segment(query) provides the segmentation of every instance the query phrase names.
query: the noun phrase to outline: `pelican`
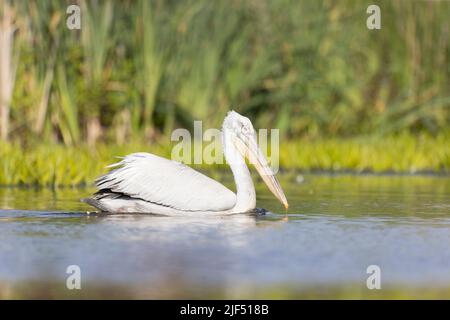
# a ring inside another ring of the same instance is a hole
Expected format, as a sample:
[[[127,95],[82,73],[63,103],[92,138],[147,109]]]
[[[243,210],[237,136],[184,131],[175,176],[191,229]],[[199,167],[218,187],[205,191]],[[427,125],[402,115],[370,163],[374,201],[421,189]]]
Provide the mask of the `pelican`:
[[[167,159],[148,153],[135,153],[125,156],[120,162],[107,166],[114,169],[94,181],[98,190],[93,197],[81,200],[104,212],[119,213],[151,213],[167,215],[186,215],[202,213],[215,214],[229,214],[254,212],[256,207],[256,196],[253,182],[245,161],[246,157],[253,164],[270,190],[287,210],[288,203],[279,182],[257,144],[255,131],[250,120],[234,111],[229,111],[224,120],[221,131],[224,156],[232,171],[236,187],[236,194],[216,181],[179,162]]]

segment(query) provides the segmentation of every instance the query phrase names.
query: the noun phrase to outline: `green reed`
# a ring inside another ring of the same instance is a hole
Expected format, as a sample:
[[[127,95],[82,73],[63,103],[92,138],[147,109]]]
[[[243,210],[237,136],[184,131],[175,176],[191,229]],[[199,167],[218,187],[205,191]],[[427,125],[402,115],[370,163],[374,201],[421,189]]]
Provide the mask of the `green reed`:
[[[357,0],[322,1],[224,1],[191,0],[175,1],[79,1],[82,12],[82,30],[69,30],[66,26],[66,3],[54,0],[31,2],[5,0],[0,11],[0,20],[8,16],[15,29],[10,47],[4,49],[8,54],[8,66],[0,65],[10,81],[2,92],[7,98],[2,106],[4,116],[1,122],[4,129],[1,147],[0,184],[76,185],[89,183],[114,156],[134,151],[145,150],[171,155],[167,142],[172,130],[177,127],[192,128],[194,120],[202,120],[205,127],[219,127],[228,109],[232,108],[249,117],[257,128],[279,128],[282,141],[280,163],[284,169],[385,172],[448,171],[449,166],[450,82],[450,43],[448,17],[450,3],[443,1],[379,1],[382,12],[382,30],[366,29],[366,4]]]
[[[382,12],[382,29],[375,31],[366,29],[366,4],[356,0],[323,1],[206,1],[79,1],[82,12],[82,30],[68,30],[65,24],[67,2],[49,0],[36,2],[5,1],[12,11],[15,30],[12,45],[12,60],[17,67],[7,123],[9,139],[20,141],[36,139],[68,145],[102,142],[122,143],[132,137],[143,136],[156,140],[178,126],[191,127],[193,120],[203,120],[207,126],[218,126],[227,110],[233,108],[252,118],[257,127],[279,128],[284,137],[342,137],[390,134],[401,132],[437,134],[449,128],[450,86],[448,18],[450,3],[443,1],[379,1]]]

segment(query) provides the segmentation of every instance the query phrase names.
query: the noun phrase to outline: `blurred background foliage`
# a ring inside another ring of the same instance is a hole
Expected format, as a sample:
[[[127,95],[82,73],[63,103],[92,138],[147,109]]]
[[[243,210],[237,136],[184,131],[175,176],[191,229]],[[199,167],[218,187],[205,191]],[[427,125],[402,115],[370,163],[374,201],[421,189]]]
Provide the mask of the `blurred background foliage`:
[[[13,144],[31,150],[38,144],[73,146],[107,144],[120,145],[138,141],[145,145],[166,143],[173,129],[179,127],[191,128],[194,120],[204,120],[204,127],[219,127],[226,112],[232,108],[252,119],[256,128],[279,128],[282,141],[313,143],[322,139],[345,139],[359,137],[387,137],[408,135],[415,147],[422,139],[439,140],[442,155],[437,164],[426,164],[418,167],[437,169],[448,168],[450,157],[446,142],[449,136],[450,110],[450,1],[375,1],[381,8],[381,30],[367,30],[366,23],[368,2],[355,0],[321,1],[275,0],[206,0],[42,1],[2,0],[0,7],[0,65],[1,127],[3,151]],[[81,9],[81,30],[68,30],[66,7],[77,3]],[[297,168],[315,167],[299,160]],[[281,162],[290,163],[288,157]]]

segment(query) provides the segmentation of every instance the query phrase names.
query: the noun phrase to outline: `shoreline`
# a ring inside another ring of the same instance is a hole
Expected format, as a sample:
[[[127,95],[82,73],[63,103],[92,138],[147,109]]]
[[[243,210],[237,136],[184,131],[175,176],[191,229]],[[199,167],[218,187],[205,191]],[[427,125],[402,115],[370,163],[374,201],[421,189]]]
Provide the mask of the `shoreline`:
[[[413,175],[450,177],[450,134],[443,133],[437,136],[403,134],[398,136],[380,137],[329,138],[288,140],[279,144],[279,162],[280,174],[285,175],[311,174],[320,175],[359,175],[408,176]],[[45,142],[23,146],[20,142],[0,143],[0,185],[55,186],[89,186],[99,176],[107,171],[106,166],[116,162],[118,157],[137,152],[148,152],[167,158],[171,158],[172,147],[177,143],[166,139],[160,139],[159,142],[150,143],[142,140],[135,140],[123,145],[100,143],[93,148],[85,144],[70,146]],[[197,170],[205,172],[213,177],[219,178],[229,171],[228,164],[186,164]],[[203,144],[203,153],[209,145]],[[267,155],[272,156],[270,150]]]

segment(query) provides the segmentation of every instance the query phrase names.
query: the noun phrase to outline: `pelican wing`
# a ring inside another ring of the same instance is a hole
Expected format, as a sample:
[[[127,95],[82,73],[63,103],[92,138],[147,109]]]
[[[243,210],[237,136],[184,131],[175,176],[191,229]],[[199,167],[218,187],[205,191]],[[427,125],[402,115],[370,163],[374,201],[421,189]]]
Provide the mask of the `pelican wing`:
[[[97,179],[96,186],[101,190],[105,189],[115,193],[126,195],[133,198],[139,199],[185,211],[215,211],[231,209],[235,205],[236,195],[225,186],[181,163],[163,158],[149,153],[135,153],[124,157],[122,161],[110,166],[115,169]]]

